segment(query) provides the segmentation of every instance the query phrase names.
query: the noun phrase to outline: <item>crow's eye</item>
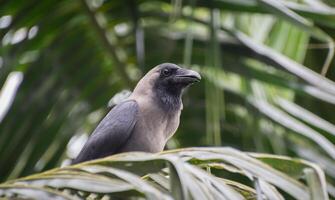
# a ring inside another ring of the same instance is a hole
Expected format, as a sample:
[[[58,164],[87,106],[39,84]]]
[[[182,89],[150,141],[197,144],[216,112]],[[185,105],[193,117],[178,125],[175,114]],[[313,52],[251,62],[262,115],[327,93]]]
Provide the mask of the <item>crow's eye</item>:
[[[162,73],[162,75],[166,77],[171,75],[171,70],[166,68],[164,69],[163,69],[161,73]]]

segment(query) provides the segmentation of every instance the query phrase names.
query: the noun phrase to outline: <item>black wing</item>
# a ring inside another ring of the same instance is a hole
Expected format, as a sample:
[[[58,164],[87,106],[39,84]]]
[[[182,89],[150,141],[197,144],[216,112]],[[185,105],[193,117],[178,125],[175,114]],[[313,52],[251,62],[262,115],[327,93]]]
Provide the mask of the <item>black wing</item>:
[[[128,100],[117,105],[111,110],[99,124],[90,137],[77,157],[77,158],[73,160],[72,164],[74,164],[90,160],[107,156],[116,153],[121,146],[126,143],[127,140],[131,134],[137,120],[138,109],[138,105],[136,101],[132,100]]]

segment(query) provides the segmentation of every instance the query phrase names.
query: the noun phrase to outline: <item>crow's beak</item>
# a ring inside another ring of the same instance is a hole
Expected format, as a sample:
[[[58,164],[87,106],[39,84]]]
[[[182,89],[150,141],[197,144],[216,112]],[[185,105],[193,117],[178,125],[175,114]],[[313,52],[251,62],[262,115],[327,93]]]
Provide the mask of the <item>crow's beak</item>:
[[[180,70],[179,68],[175,76],[178,81],[178,82],[182,82],[188,84],[194,83],[195,82],[199,82],[201,79],[201,77],[199,73],[195,71],[187,69],[181,68]]]

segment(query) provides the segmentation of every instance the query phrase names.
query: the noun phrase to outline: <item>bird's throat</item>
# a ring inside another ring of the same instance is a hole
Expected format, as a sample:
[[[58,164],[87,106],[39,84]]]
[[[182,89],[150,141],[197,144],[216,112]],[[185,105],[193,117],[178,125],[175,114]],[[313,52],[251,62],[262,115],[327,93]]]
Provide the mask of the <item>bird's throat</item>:
[[[164,110],[169,111],[179,110],[181,109],[182,101],[181,97],[182,95],[181,91],[167,92],[169,91],[163,90],[157,90],[157,99],[159,103],[159,104]]]

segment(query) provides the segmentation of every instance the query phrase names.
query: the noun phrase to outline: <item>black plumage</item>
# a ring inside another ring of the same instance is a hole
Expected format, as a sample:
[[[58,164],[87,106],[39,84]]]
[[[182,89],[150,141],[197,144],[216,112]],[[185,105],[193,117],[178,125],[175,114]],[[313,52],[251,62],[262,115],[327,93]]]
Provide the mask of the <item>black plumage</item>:
[[[133,100],[128,100],[117,105],[110,111],[100,123],[94,131],[85,145],[78,156],[72,163],[76,163],[103,157],[117,153],[124,142],[126,142],[130,135],[134,127],[137,120],[138,108],[137,103]]]

